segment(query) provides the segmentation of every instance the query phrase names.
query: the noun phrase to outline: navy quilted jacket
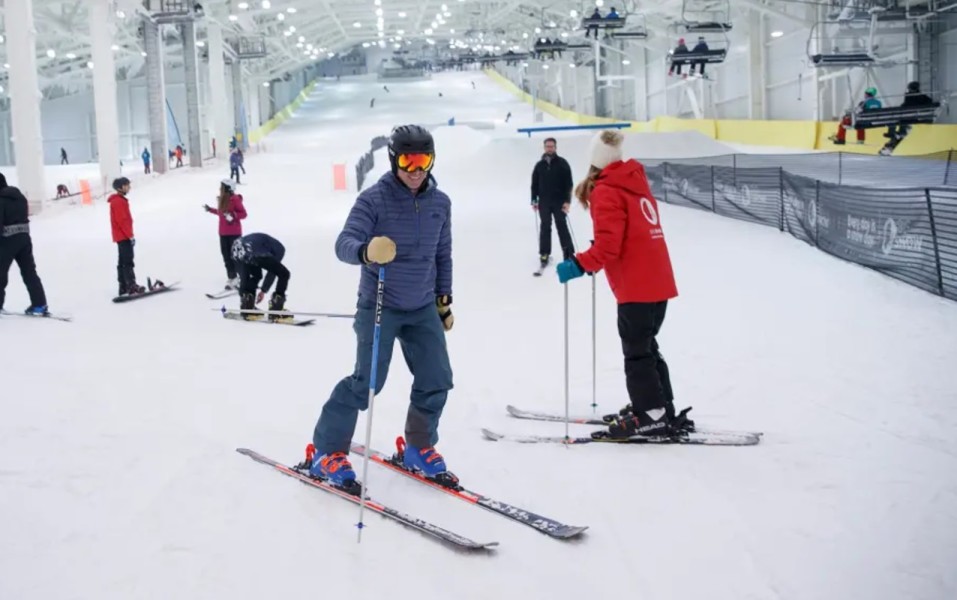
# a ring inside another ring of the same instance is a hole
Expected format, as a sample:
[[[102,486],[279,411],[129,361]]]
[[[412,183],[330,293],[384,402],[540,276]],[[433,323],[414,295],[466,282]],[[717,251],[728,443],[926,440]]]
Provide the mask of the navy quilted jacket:
[[[433,303],[437,295],[452,295],[451,222],[451,203],[449,197],[437,189],[435,179],[430,175],[425,189],[416,196],[389,171],[375,183],[359,195],[336,242],[335,248],[338,259],[350,264],[362,264],[358,296],[358,306],[366,309],[375,305],[378,270],[378,264],[364,265],[361,259],[362,248],[375,236],[390,237],[396,244],[397,252],[395,260],[386,266],[384,293],[384,307],[408,311],[416,310]]]

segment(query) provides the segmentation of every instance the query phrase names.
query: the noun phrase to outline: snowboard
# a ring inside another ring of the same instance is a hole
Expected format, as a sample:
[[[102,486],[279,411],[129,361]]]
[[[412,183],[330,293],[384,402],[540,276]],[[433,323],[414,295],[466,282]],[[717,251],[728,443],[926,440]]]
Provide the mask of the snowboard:
[[[181,282],[175,282],[170,284],[164,284],[149,288],[142,293],[136,294],[118,296],[113,298],[113,303],[123,303],[170,291],[174,291],[175,287]]]
[[[0,315],[5,316],[16,316],[40,319],[47,319],[68,322],[72,322],[72,317],[67,315],[61,315],[50,313],[39,315],[34,314],[20,313],[4,311],[0,311]]]
[[[223,299],[238,294],[238,289],[225,289],[221,291],[214,293],[205,293],[206,297],[210,299]]]
[[[310,325],[314,323],[316,319],[292,319],[270,320],[266,318],[256,319],[250,320],[244,319],[242,313],[230,312],[223,311],[224,318],[241,321],[249,323],[257,323],[277,325],[285,325],[301,327]]]

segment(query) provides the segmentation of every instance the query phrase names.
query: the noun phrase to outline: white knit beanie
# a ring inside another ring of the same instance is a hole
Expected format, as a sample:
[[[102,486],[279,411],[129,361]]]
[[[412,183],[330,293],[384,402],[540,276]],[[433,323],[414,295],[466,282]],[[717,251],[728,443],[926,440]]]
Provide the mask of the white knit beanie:
[[[594,137],[591,143],[589,151],[590,160],[590,164],[599,169],[604,169],[608,164],[622,160],[622,145],[624,137],[618,130],[602,130],[599,134]]]

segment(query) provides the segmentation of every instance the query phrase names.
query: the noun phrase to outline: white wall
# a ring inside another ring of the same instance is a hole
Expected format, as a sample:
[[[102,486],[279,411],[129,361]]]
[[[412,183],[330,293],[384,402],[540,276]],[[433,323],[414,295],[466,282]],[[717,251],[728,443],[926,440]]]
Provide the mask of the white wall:
[[[72,164],[96,161],[95,118],[92,89],[75,94],[41,102],[41,128],[44,141],[44,159],[46,164],[60,164],[60,147],[65,148]],[[117,82],[117,99],[121,161],[138,160],[144,147],[149,147],[149,133],[146,78],[139,78]],[[268,90],[261,85],[248,85],[246,107],[249,131],[253,130],[273,116],[270,103],[270,94],[276,98],[276,110],[280,109],[296,98],[308,81],[305,71],[299,71],[291,75],[289,82],[280,80]],[[166,69],[166,97],[170,105],[184,144],[188,143],[187,109],[184,77],[181,69]],[[202,62],[200,68],[200,94],[202,141],[202,155],[206,157],[212,154],[210,129],[212,114],[207,110],[209,94],[208,63]],[[0,144],[0,164],[12,164],[10,137],[10,111],[0,111],[0,137],[7,142]],[[232,77],[226,77],[227,114],[233,114]],[[219,152],[227,147],[228,140],[217,140]]]

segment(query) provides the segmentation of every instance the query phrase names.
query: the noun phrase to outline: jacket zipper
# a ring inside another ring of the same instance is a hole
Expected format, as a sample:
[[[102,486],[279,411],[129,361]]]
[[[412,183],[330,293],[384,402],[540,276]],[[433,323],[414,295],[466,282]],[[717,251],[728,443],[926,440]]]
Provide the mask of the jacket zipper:
[[[416,226],[417,236],[416,247],[419,248],[421,247],[421,237],[420,216],[419,205],[417,197],[414,197],[414,203],[416,215]]]

